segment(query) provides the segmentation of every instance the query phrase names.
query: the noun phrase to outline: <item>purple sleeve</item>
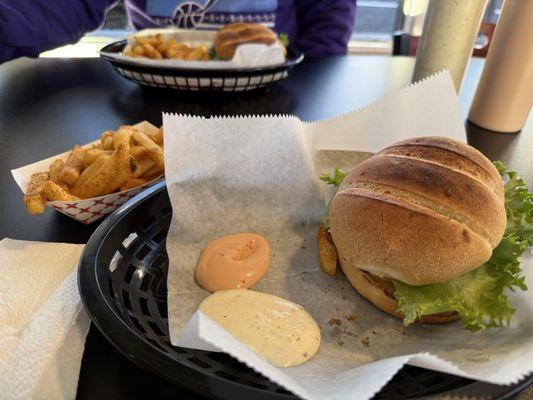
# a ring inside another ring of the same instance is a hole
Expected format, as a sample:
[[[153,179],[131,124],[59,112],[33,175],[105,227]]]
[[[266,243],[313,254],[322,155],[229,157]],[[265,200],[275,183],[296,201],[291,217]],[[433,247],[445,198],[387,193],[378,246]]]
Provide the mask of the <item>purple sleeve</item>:
[[[307,56],[316,57],[331,55],[345,55],[347,52],[347,45],[354,26],[355,18],[356,0],[296,0],[297,8],[298,32],[295,46],[304,52]]]
[[[103,22],[107,9],[117,0],[0,0],[0,63],[22,56],[37,57],[40,52],[65,44],[77,42],[85,32],[94,30]]]

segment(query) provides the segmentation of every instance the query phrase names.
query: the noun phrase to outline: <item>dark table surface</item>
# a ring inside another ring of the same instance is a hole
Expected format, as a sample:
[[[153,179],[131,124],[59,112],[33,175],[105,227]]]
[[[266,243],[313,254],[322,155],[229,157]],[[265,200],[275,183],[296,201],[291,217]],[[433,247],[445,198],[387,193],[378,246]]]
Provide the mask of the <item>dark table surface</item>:
[[[307,60],[295,69],[287,80],[265,91],[226,96],[214,95],[187,95],[183,93],[147,90],[121,78],[107,63],[98,59],[60,59],[18,60],[0,66],[0,238],[57,242],[85,243],[98,223],[85,226],[49,209],[41,216],[28,216],[22,202],[22,196],[11,175],[10,170],[66,151],[76,144],[84,144],[97,138],[102,131],[145,120],[161,124],[161,111],[202,115],[293,114],[307,121],[337,115],[351,110],[409,83],[415,60],[405,57],[352,56]],[[83,360],[78,391],[78,399],[199,398],[135,366],[108,344],[95,328],[91,327]],[[533,187],[533,116],[520,134],[500,134],[467,125],[469,142],[491,158],[501,160],[524,175],[529,187]],[[470,64],[460,95],[461,111],[466,117],[483,65],[483,60],[474,59]]]

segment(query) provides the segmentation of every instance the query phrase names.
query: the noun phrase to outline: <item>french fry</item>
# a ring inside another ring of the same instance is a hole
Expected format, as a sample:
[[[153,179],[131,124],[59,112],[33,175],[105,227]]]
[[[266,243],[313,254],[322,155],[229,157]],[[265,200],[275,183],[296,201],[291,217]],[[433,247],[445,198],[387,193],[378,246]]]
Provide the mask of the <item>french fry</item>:
[[[72,185],[78,178],[84,166],[83,162],[83,158],[84,150],[79,146],[75,146],[71,152],[65,164],[64,165],[60,175],[60,180],[70,185]]]
[[[121,143],[125,143],[129,146],[131,139],[131,135],[134,128],[130,126],[122,126],[124,127],[120,127],[120,128],[114,136],[113,138],[114,142],[114,148],[116,149],[119,145]]]
[[[103,139],[102,144],[103,149],[108,150],[113,150],[114,148],[114,141],[113,137],[107,137]]]
[[[164,174],[164,170],[159,167],[160,166],[155,165],[154,166],[147,171],[146,171],[144,175],[140,176],[140,177],[144,179],[148,182],[151,181],[157,177],[162,176],[160,175]]]
[[[129,146],[125,143],[120,143],[111,156],[101,167],[98,172],[92,175],[82,186],[73,188],[73,193],[81,198],[87,198],[105,195],[111,193],[120,187],[128,178],[132,176],[136,168],[136,160],[130,155]]]
[[[165,54],[168,49],[175,45],[177,45],[177,43],[173,38],[169,38],[158,46],[157,45],[157,49],[161,54]]]
[[[71,193],[76,196],[82,198],[81,190],[89,179],[96,175],[103,166],[112,156],[106,154],[102,154],[88,167],[83,171],[79,178],[71,188]]]
[[[334,275],[336,271],[337,267],[337,251],[330,234],[326,229],[322,222],[319,226],[317,233],[318,243],[319,260],[321,268],[326,274],[330,275]]]
[[[43,182],[42,188],[42,192],[48,201],[76,201],[81,200],[77,197],[72,195],[51,180]]]
[[[62,181],[61,176],[64,166],[64,161],[61,159],[56,159],[50,166],[48,171],[49,177],[50,180],[60,186],[60,187],[68,192],[70,190],[70,186],[66,183]]]
[[[157,145],[162,146],[163,146],[163,127],[160,127],[156,132],[152,133],[148,133],[148,135]]]
[[[131,150],[131,155],[138,161],[148,156],[146,155],[147,151],[146,148],[142,146],[138,146],[134,145],[135,146],[131,146],[130,152]]]
[[[103,132],[100,137],[100,143],[101,141],[102,145],[106,138],[114,136],[115,132],[110,130],[107,130]]]
[[[155,47],[159,46],[163,41],[163,38],[161,34],[159,33],[154,36],[150,36],[146,37],[146,42],[152,46]]]
[[[149,43],[144,43],[143,46],[144,52],[147,57],[153,59],[161,59],[163,58],[161,54]]]
[[[186,55],[188,54],[190,50],[187,46],[183,45],[183,47],[174,46],[174,47],[169,48],[165,54],[167,58],[172,59],[185,59]]]
[[[57,159],[52,162],[52,163],[49,168],[49,179],[56,183],[62,182],[61,181],[60,176],[64,166],[64,161],[61,159]]]
[[[135,45],[133,46],[132,47],[132,56],[135,57],[143,57],[145,56],[144,51],[144,49],[142,45]]]
[[[137,162],[137,167],[133,175],[133,177],[137,178],[141,177],[148,171],[155,166],[155,165],[154,161],[147,156],[139,158],[136,158]],[[134,146],[132,147],[136,147],[138,146]]]
[[[42,187],[44,183],[49,179],[49,174],[46,172],[32,174],[30,181],[27,187],[26,193],[23,200],[28,212],[31,214],[39,214],[44,212],[45,207],[46,203],[46,199],[42,191]]]
[[[84,149],[84,153],[83,157],[84,161],[84,165],[86,168],[92,164],[93,164],[96,159],[101,155],[104,154],[111,155],[113,151],[109,150],[105,150],[96,148],[90,148],[88,149]],[[55,182],[53,179],[52,180]]]
[[[149,122],[147,121],[143,121],[133,125],[133,128],[142,132],[148,135],[157,132],[159,128],[158,128]]]
[[[147,150],[147,154],[154,162],[157,165],[162,169],[164,168],[164,157],[162,148],[159,146],[151,139],[145,134],[139,131],[134,131],[132,135],[134,142],[139,145],[144,146]]]
[[[119,190],[122,191],[128,190],[145,184],[148,182],[144,179],[131,177],[127,178],[125,182],[120,186]]]
[[[133,49],[131,45],[129,44],[127,45],[126,45],[123,51],[123,54],[126,56],[134,57],[133,51]]]
[[[134,38],[137,44],[141,46],[148,43],[148,37],[144,36],[135,36]]]
[[[204,46],[200,45],[195,48],[186,55],[185,59],[188,60],[200,60],[206,53],[207,55],[207,50]]]
[[[113,139],[115,132],[111,131],[107,131],[103,132],[100,138],[100,142],[103,149],[106,150],[113,150],[114,148],[114,141]]]

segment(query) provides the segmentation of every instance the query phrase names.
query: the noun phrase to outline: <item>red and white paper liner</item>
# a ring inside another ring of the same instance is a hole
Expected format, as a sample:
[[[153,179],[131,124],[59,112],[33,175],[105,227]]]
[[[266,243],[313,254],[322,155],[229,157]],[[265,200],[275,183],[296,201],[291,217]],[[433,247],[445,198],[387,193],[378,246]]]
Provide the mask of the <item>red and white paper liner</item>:
[[[46,203],[57,211],[70,217],[84,224],[89,224],[111,213],[123,204],[149,186],[159,181],[162,178],[158,178],[150,182],[129,190],[98,197],[76,201],[55,201]]]

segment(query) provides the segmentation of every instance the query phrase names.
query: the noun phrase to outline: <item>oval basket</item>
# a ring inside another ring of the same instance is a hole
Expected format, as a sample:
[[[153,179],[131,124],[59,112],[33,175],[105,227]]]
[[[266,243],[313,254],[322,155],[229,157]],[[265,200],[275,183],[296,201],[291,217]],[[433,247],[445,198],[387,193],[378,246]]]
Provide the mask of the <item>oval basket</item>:
[[[108,45],[100,50],[100,56],[108,61],[113,65],[120,75],[132,81],[144,86],[190,91],[225,91],[229,92],[246,91],[268,86],[287,77],[290,70],[304,59],[304,55],[292,46],[288,46],[286,61],[282,64],[272,66],[251,68],[206,69],[148,65],[143,65],[135,62],[135,59],[129,60],[120,60],[113,57],[114,54],[120,54],[126,45],[126,39]]]
[[[167,316],[166,278],[168,263],[165,247],[166,234],[170,224],[172,211],[164,180],[133,198],[101,223],[88,242],[82,255],[78,271],[80,295],[85,308],[93,322],[104,336],[121,352],[136,364],[161,376],[171,382],[209,397],[227,399],[296,399],[292,394],[227,355],[172,346],[169,342]],[[451,391],[457,394],[463,391],[486,392],[489,386],[492,394],[500,395],[516,391],[519,387],[501,387],[498,393],[494,393],[497,387],[454,376],[410,366],[406,366],[376,395],[375,399],[402,399],[425,396]]]

